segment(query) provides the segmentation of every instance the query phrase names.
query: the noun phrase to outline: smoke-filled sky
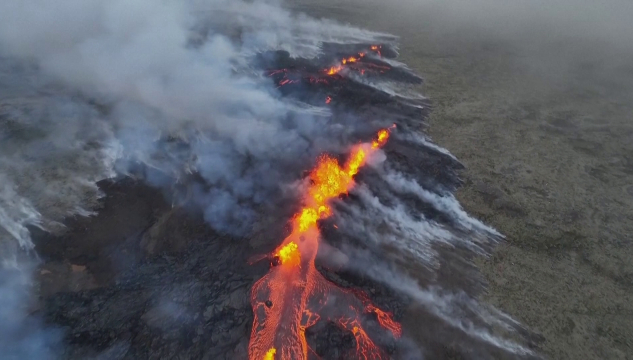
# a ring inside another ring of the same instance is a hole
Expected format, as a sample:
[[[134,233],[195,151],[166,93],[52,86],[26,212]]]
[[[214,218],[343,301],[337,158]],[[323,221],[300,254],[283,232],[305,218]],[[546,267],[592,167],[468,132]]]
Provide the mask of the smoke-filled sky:
[[[438,26],[447,31],[457,31],[466,27],[477,28],[481,30],[492,30],[496,33],[487,34],[489,38],[500,37],[508,37],[517,38],[522,35],[524,39],[536,39],[538,34],[554,39],[564,36],[603,41],[623,47],[633,48],[633,41],[629,35],[633,30],[629,17],[633,9],[633,3],[625,0],[610,0],[598,2],[587,0],[521,0],[515,1],[493,0],[450,0],[446,1],[436,0],[402,0],[387,3],[375,0],[361,1],[352,0],[346,4],[357,4],[360,12],[369,11],[376,6],[383,6],[396,12],[419,18],[421,23],[416,26],[420,29],[425,27],[424,22],[434,22],[431,17],[437,19]],[[465,38],[473,34],[461,33]],[[374,16],[377,22],[381,21],[379,16]],[[406,25],[415,25],[407,21]]]
[[[633,30],[633,26],[628,20],[628,16],[633,8],[631,2],[624,0],[611,0],[600,2],[585,0],[558,0],[552,1],[538,0],[509,2],[500,0],[452,0],[448,1],[428,0],[416,1],[400,0],[393,6],[417,10],[425,9],[432,12],[441,13],[451,22],[447,26],[454,25],[475,24],[483,28],[497,28],[507,31],[518,30],[525,31],[529,27],[538,30],[536,25],[550,26],[558,28],[560,33],[574,32],[579,35],[600,38],[617,43],[627,42],[631,44],[631,37],[625,36]]]
[[[555,80],[568,81],[568,71],[578,64],[591,64],[599,70],[604,78],[625,77],[629,85],[633,85],[632,75],[617,70],[628,65],[633,55],[633,24],[630,20],[630,15],[633,11],[633,3],[625,0],[592,1],[584,0],[565,0],[547,1],[543,0],[523,1],[480,0],[424,1],[416,2],[404,0],[398,6],[409,10],[410,14],[426,14],[433,17],[432,26],[436,31],[447,35],[446,40],[450,46],[452,39],[464,42],[471,41],[478,44],[486,41],[493,43],[501,41],[508,51],[526,57],[526,62],[531,62],[536,74],[551,77]]]

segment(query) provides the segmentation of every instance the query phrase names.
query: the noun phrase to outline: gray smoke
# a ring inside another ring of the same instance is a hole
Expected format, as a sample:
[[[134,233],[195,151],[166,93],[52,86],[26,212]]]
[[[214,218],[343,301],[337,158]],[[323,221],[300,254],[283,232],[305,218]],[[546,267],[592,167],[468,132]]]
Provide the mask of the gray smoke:
[[[534,354],[531,350],[512,340],[499,335],[500,331],[492,331],[488,326],[492,324],[510,334],[521,326],[517,321],[496,309],[483,305],[463,291],[451,292],[434,285],[423,289],[413,277],[404,274],[400,271],[396,271],[380,263],[373,257],[358,249],[352,249],[358,258],[348,266],[361,271],[376,281],[383,283],[415,300],[417,304],[423,305],[427,311],[436,316],[452,327],[459,330],[473,338],[519,356]],[[367,267],[367,263],[373,263],[372,267]]]
[[[37,263],[30,252],[33,246],[27,226],[35,226],[51,231],[63,230],[60,220],[69,215],[90,215],[100,195],[95,182],[111,175],[112,166],[117,150],[111,147],[111,133],[99,120],[99,116],[90,106],[78,101],[61,89],[50,88],[43,82],[43,78],[33,67],[4,58],[0,61],[0,289],[0,350],[6,359],[52,359],[61,334],[59,330],[42,327],[41,319],[31,313],[37,309],[37,301],[32,291],[36,285],[32,279]]]
[[[19,261],[15,259],[5,259],[0,262],[0,318],[2,322],[0,326],[0,349],[3,359],[17,360],[22,359],[40,359],[45,360],[54,359],[62,334],[60,330],[42,326],[41,321],[38,317],[27,315],[36,307],[31,293],[34,285],[31,278],[31,273],[33,269],[33,263],[28,261]]]
[[[138,0],[132,1],[64,1],[54,4],[42,1],[15,1],[0,3],[0,48],[5,56],[31,61],[52,82],[101,105],[102,114],[84,114],[82,125],[91,127],[89,120],[101,116],[98,126],[112,133],[112,141],[101,138],[94,141],[111,144],[120,156],[117,171],[127,173],[131,164],[141,162],[151,170],[142,175],[152,184],[168,187],[196,169],[212,189],[196,188],[194,198],[204,208],[205,218],[219,230],[244,235],[255,220],[255,210],[270,198],[280,183],[288,179],[287,169],[310,160],[318,152],[340,146],[334,142],[314,142],[328,132],[327,118],[284,102],[274,90],[271,81],[252,70],[252,56],[258,52],[273,49],[286,49],[294,55],[315,56],[322,40],[340,41],[373,38],[378,34],[313,20],[303,16],[296,17],[272,3],[260,2],[252,3],[216,0],[207,2]],[[66,121],[50,122],[61,139],[73,132]],[[160,140],[166,137],[175,138],[178,144],[187,143],[186,150]],[[77,99],[69,99],[65,107],[86,107]],[[92,159],[98,164],[108,159]],[[17,113],[16,118],[31,116]]]

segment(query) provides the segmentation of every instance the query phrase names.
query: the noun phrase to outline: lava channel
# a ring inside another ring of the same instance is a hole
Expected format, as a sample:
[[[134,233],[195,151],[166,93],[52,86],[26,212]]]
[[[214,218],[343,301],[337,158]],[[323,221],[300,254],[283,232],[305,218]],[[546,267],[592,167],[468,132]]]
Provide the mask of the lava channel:
[[[306,360],[309,350],[304,332],[320,319],[320,313],[328,313],[328,319],[352,333],[356,341],[356,354],[348,356],[365,360],[389,358],[387,354],[372,341],[361,325],[361,315],[373,314],[381,327],[389,331],[396,337],[401,336],[401,325],[393,320],[392,315],[375,307],[366,295],[338,287],[324,278],[315,267],[315,260],[318,250],[320,235],[317,221],[331,215],[330,200],[348,192],[354,185],[353,179],[368,157],[385,144],[389,137],[389,131],[385,129],[379,131],[374,142],[360,144],[354,147],[347,162],[341,167],[337,160],[326,155],[322,156],[310,174],[310,185],[303,197],[303,208],[291,219],[292,232],[270,256],[273,265],[268,273],[254,284],[251,294],[251,301],[254,317],[248,351],[250,360]]]

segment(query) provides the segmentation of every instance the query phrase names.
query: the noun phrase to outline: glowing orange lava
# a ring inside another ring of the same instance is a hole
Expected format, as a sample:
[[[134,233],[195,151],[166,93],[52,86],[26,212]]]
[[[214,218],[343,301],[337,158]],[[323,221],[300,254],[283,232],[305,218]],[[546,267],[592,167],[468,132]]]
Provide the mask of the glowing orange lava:
[[[299,265],[301,257],[297,244],[293,242],[289,242],[289,243],[283,246],[275,255],[279,258],[280,264],[285,264],[293,266]]]
[[[360,144],[354,147],[347,162],[342,168],[336,159],[325,155],[321,157],[309,176],[310,184],[304,195],[302,209],[292,218],[292,232],[271,255],[275,261],[269,272],[254,284],[251,294],[251,303],[254,313],[254,318],[249,345],[249,360],[300,360],[308,358],[308,347],[305,336],[305,330],[316,323],[321,317],[316,313],[327,310],[330,319],[352,333],[356,340],[356,357],[363,359],[385,359],[386,355],[370,338],[362,327],[361,313],[374,314],[379,324],[396,337],[401,336],[401,325],[394,321],[390,313],[384,312],[373,305],[363,293],[355,294],[351,291],[339,288],[325,279],[317,270],[314,263],[319,244],[320,232],[317,224],[318,220],[330,216],[332,212],[329,202],[340,195],[348,192],[354,185],[353,179],[368,157],[386,143],[390,132],[384,128],[371,143]]]
[[[348,63],[354,63],[358,61],[355,57],[352,56],[352,57],[347,58],[342,60],[342,64],[344,64],[344,65]]]
[[[263,359],[266,360],[274,360],[274,357],[276,353],[276,349],[274,348],[270,348],[265,355]]]
[[[334,66],[336,67],[332,67],[326,70],[326,73],[329,75],[334,75],[338,73],[338,72],[342,70],[342,66]]]
[[[379,65],[369,61],[362,61],[365,56],[372,51],[380,56],[381,45],[373,45],[365,52],[358,52],[356,56],[351,56],[341,59],[339,63],[334,66],[320,70],[321,74],[332,76],[337,75],[346,68],[355,70],[363,75],[368,71],[378,72],[382,73],[390,69],[390,66]],[[306,81],[311,84],[328,84],[332,80],[325,76],[302,76],[298,75],[296,69],[283,68],[285,69],[266,70],[267,76],[274,77],[278,88],[288,85]]]
[[[328,75],[334,75],[339,73],[343,69],[343,65],[347,65],[352,64],[357,62],[367,54],[364,52],[359,52],[358,57],[352,56],[344,58],[340,61],[341,65],[333,66],[323,71]],[[381,56],[380,48],[381,50],[381,45],[373,45],[369,48],[375,52],[380,56]],[[361,74],[364,74],[365,70],[361,68]]]

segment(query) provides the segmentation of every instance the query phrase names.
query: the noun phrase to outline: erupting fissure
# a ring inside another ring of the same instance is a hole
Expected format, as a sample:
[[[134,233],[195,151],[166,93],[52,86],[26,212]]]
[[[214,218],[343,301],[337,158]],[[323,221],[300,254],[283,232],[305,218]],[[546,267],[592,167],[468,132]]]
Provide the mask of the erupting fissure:
[[[357,56],[352,56],[345,58],[341,60],[339,65],[333,66],[323,71],[328,75],[334,75],[338,73],[342,70],[344,66],[356,63],[361,59],[365,57],[366,52],[359,52]],[[378,53],[378,56],[382,56],[381,51],[382,45],[372,45],[370,48],[372,52]],[[365,71],[365,69],[360,69],[361,76]],[[388,68],[378,66],[378,68],[383,68],[381,72]],[[368,63],[367,65],[371,67]]]
[[[359,52],[355,56],[351,56],[341,59],[337,65],[326,68],[320,70],[320,75],[304,77],[295,75],[294,70],[284,69],[268,70],[266,75],[277,77],[277,88],[287,85],[298,83],[303,80],[311,84],[329,84],[328,78],[332,76],[337,75],[345,68],[351,68],[363,75],[366,71],[383,73],[391,69],[389,66],[381,65],[369,62],[360,62],[368,53],[374,53],[382,57],[381,51],[382,45],[371,45],[367,50]],[[324,74],[328,76],[321,76]]]
[[[372,314],[379,325],[397,337],[401,336],[401,325],[393,320],[392,315],[379,309],[371,303],[366,295],[339,288],[324,278],[314,266],[319,244],[320,231],[317,225],[318,220],[330,216],[332,212],[329,202],[340,195],[348,192],[354,185],[354,178],[369,156],[385,144],[389,137],[389,130],[383,128],[371,143],[363,143],[354,147],[347,161],[342,168],[336,159],[323,154],[309,176],[310,184],[303,197],[303,208],[291,219],[292,232],[270,256],[272,265],[268,273],[254,284],[251,294],[251,302],[254,318],[248,352],[250,360],[303,360],[308,358],[308,347],[305,334],[307,328],[316,324],[322,316],[352,333],[356,343],[356,357],[364,360],[383,359],[388,357],[373,341],[362,327],[361,320],[362,314]]]
[[[329,69],[323,70],[325,71],[327,75],[332,75],[336,74],[343,69],[343,66],[355,63],[365,56],[365,52],[359,52],[357,57],[351,56],[347,58],[343,58],[340,63],[341,64],[336,66],[330,67]],[[374,47],[376,46],[372,46],[372,50]]]

